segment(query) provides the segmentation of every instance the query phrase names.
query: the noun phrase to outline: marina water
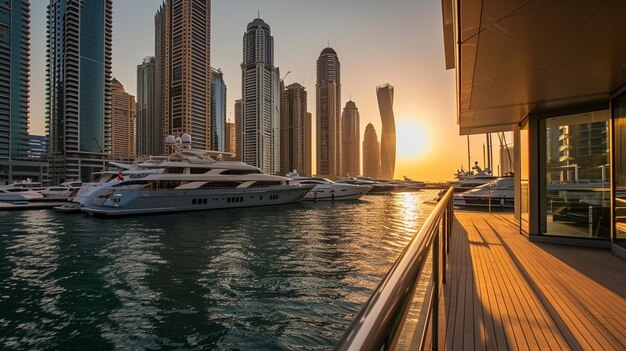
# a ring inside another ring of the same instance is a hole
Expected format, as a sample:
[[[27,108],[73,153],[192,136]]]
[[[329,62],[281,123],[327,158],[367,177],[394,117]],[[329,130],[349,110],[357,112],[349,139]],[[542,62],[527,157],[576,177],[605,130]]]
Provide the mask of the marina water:
[[[434,207],[423,202],[436,196],[434,190],[381,196],[366,196],[360,201],[306,203],[269,207],[210,211],[118,218],[91,218],[84,215],[68,215],[47,210],[0,213],[0,349],[235,349],[252,350],[299,349],[331,349],[384,275]]]

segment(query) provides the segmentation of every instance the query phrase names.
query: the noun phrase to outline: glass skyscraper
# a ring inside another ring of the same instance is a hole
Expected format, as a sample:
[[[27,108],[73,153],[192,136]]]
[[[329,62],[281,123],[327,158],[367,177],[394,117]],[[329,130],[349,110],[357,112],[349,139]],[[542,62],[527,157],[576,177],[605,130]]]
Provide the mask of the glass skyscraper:
[[[0,146],[0,160],[13,160],[27,157],[28,147],[29,75],[30,63],[30,2],[26,0],[0,0]]]
[[[142,64],[137,66],[137,152],[137,156],[161,155],[162,138],[161,133],[161,116],[158,112],[158,107],[160,103],[157,99],[156,84],[156,65],[154,57],[150,56],[143,59]]]
[[[335,176],[339,176],[341,171],[341,96],[340,63],[336,51],[328,46],[327,48],[323,49],[317,61],[316,99],[317,121],[317,174],[322,175]]]
[[[49,0],[47,24],[47,97],[46,134],[48,138],[49,156],[49,178],[54,184],[69,179],[78,179],[87,180],[92,172],[101,170],[111,151],[111,89],[112,31],[112,0],[94,1],[64,0]]]
[[[212,69],[212,75],[211,79],[212,83],[211,102],[211,121],[212,129],[211,150],[218,151],[225,151],[225,135],[226,113],[226,106],[227,90],[221,70]]]

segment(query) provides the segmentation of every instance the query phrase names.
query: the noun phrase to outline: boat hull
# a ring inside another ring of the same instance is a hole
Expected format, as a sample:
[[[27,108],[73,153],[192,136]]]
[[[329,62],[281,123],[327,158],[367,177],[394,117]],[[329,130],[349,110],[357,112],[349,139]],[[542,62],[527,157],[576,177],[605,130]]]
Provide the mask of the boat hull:
[[[115,216],[192,211],[263,206],[293,203],[301,201],[311,187],[301,186],[297,187],[284,185],[270,188],[254,188],[230,189],[226,190],[220,189],[176,190],[177,189],[155,191],[117,190],[106,199],[101,206],[89,206],[81,208],[81,211],[92,215]]]
[[[364,186],[344,185],[334,184],[332,185],[320,185],[316,186],[309,192],[308,192],[304,198],[305,201],[334,201],[353,200],[357,200],[367,193],[372,188],[369,186]]]

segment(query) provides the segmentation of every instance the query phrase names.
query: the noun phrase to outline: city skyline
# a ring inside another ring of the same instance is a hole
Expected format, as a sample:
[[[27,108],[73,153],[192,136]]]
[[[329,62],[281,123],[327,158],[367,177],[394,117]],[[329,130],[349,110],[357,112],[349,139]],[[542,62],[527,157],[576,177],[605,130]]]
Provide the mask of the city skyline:
[[[465,138],[459,137],[455,120],[447,117],[454,115],[454,75],[442,70],[443,51],[440,28],[439,3],[416,4],[409,1],[397,1],[391,6],[373,1],[362,1],[356,9],[352,1],[337,1],[335,11],[320,19],[319,23],[300,22],[297,17],[303,12],[315,15],[324,12],[315,5],[307,3],[295,5],[270,0],[259,3],[245,0],[234,4],[226,2],[213,2],[211,65],[222,69],[229,92],[227,99],[227,116],[234,116],[234,101],[240,98],[241,28],[259,13],[272,27],[272,32],[276,37],[276,66],[292,73],[285,79],[286,86],[296,81],[312,92],[315,84],[315,61],[321,50],[329,44],[339,52],[344,67],[342,81],[343,96],[340,105],[344,105],[350,95],[358,102],[362,120],[360,136],[364,133],[365,125],[370,122],[381,131],[375,87],[387,81],[396,87],[395,109],[399,132],[396,177],[404,175],[426,180],[439,180],[450,179],[453,172],[466,162],[466,152],[451,156],[440,149],[453,145],[455,149],[465,150]],[[115,1],[113,7],[113,72],[125,85],[129,93],[136,95],[136,66],[146,56],[154,55],[154,14],[163,1],[157,0],[140,0],[131,2]],[[43,134],[43,89],[36,84],[43,80],[44,62],[40,57],[45,51],[45,2],[32,2],[31,99],[31,134]],[[429,140],[428,148],[419,153],[412,152],[412,139],[402,139],[402,132],[410,129]],[[473,137],[472,160],[482,160],[482,138]],[[315,99],[310,97],[308,110],[313,113],[313,125],[316,119]],[[371,29],[372,13],[377,13],[377,25]],[[316,150],[314,129],[312,149]],[[368,71],[368,67],[385,68]],[[384,62],[394,62],[388,67],[384,66]],[[317,161],[313,152],[313,165]]]

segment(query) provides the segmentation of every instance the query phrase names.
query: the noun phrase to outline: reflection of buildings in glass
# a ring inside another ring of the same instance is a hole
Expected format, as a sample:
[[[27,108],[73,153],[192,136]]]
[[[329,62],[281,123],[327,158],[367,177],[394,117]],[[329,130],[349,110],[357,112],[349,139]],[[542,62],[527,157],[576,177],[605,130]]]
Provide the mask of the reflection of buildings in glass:
[[[559,154],[558,165],[562,170],[561,181],[570,182],[578,182],[584,180],[608,180],[608,121],[603,121],[599,122],[582,123],[559,126]],[[548,158],[548,167],[550,164]]]

